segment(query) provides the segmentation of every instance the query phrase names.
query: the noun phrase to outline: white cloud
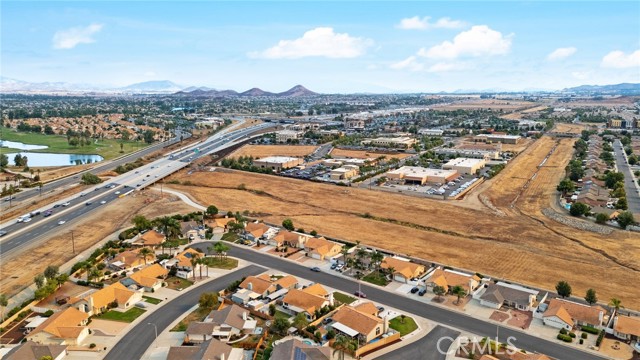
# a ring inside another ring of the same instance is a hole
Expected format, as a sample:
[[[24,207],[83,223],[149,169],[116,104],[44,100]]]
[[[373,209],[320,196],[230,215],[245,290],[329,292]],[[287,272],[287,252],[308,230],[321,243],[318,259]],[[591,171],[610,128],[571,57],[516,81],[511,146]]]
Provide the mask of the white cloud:
[[[60,30],[55,33],[52,40],[54,49],[71,49],[80,44],[87,44],[95,42],[92,35],[100,31],[103,27],[103,25],[94,23],[86,27],[75,27],[64,30]]]
[[[373,45],[373,41],[369,39],[358,37],[353,37],[346,33],[335,33],[332,27],[318,27],[304,33],[302,37],[292,40],[282,40],[276,45],[261,52],[254,52],[249,54],[250,57],[273,59],[295,59],[307,57],[348,58],[353,58],[361,56],[365,53],[367,48]]]
[[[640,67],[640,49],[627,55],[622,51],[613,51],[604,56],[601,63],[601,67],[614,68],[623,68]]]
[[[575,71],[570,74],[573,76],[573,77],[579,80],[585,80],[589,78],[590,78],[591,72],[589,71]]]
[[[403,70],[418,71],[422,71],[424,68],[424,64],[421,63],[417,61],[417,57],[415,56],[411,56],[406,59],[390,65],[390,68],[397,70]]]
[[[547,60],[553,61],[556,60],[560,60],[568,57],[571,56],[576,53],[577,49],[574,47],[566,47],[564,48],[558,48],[552,52],[547,56]]]
[[[466,31],[460,33],[454,37],[453,41],[445,41],[438,45],[432,47],[427,50],[423,48],[418,53],[418,55],[433,59],[454,59],[463,56],[477,57],[507,54],[510,50],[513,34],[505,36],[501,33],[492,29],[485,25],[477,25]]]
[[[428,68],[428,72],[436,72],[434,73],[443,72],[447,72],[451,71],[464,70],[470,68],[470,64],[461,62],[439,62],[432,65]]]
[[[401,19],[400,23],[396,27],[401,29],[408,30],[425,30],[435,28],[443,28],[450,29],[461,28],[466,26],[466,22],[458,20],[453,20],[448,17],[444,17],[439,19],[433,23],[430,22],[431,17],[425,17],[421,18],[417,16],[413,16],[415,17]]]

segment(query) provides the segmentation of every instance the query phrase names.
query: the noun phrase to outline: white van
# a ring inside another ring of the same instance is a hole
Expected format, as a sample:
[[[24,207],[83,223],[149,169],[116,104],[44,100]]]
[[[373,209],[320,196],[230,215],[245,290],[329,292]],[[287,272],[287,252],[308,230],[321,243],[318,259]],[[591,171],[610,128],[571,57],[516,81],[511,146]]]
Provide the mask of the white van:
[[[26,220],[31,218],[31,215],[29,214],[25,214],[27,215],[20,216],[17,220],[18,223],[24,222]]]

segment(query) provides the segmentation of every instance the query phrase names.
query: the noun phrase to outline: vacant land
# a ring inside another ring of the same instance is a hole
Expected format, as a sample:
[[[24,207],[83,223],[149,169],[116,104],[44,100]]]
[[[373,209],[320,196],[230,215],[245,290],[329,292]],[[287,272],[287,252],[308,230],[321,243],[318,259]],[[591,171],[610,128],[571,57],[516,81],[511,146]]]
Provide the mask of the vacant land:
[[[523,151],[527,148],[534,142],[535,142],[535,139],[529,138],[524,138],[517,144],[502,144],[502,148],[501,146],[502,151],[510,151],[515,153],[519,153]]]
[[[489,99],[475,99],[471,100],[466,100],[444,105],[433,105],[434,110],[451,110],[466,109],[464,110],[483,109],[511,111],[528,108],[533,106],[537,103],[532,102]]]
[[[166,197],[161,200],[156,192],[151,192],[149,196],[137,193],[135,197],[129,196],[119,199],[99,210],[90,213],[64,231],[53,231],[49,234],[47,239],[33,246],[23,248],[8,256],[4,253],[0,267],[0,292],[10,297],[17,293],[27,286],[33,283],[34,276],[43,272],[47,265],[53,265],[60,266],[77,256],[72,253],[71,238],[71,230],[73,230],[76,254],[80,253],[102,240],[115,238],[119,230],[131,226],[130,219],[139,213],[150,218],[171,213],[188,213],[194,209],[173,197]],[[30,264],[26,268],[24,264]],[[172,209],[168,213],[167,209]],[[108,236],[114,234],[112,238]]]
[[[256,158],[271,156],[286,156],[303,157],[312,153],[316,150],[317,146],[293,145],[245,145],[229,155],[229,157],[252,156]]]
[[[69,146],[66,136],[58,135],[48,135],[15,131],[2,127],[2,139],[8,141],[21,142],[27,144],[48,146],[48,149],[36,150],[31,150],[28,152],[41,153],[54,153],[77,154],[96,154],[101,156],[107,160],[123,155],[120,151],[120,145],[122,142],[124,153],[129,153],[143,148],[149,145],[143,142],[117,140],[113,139],[93,140],[90,145],[80,146]],[[8,152],[8,148],[2,150]]]
[[[359,159],[376,158],[383,156],[389,159],[394,158],[402,159],[411,156],[411,154],[401,153],[384,153],[365,151],[356,150],[338,149],[336,148],[330,153],[333,158],[355,158]]]
[[[582,132],[580,131],[587,129],[587,126],[580,124],[579,124],[557,123],[554,128],[553,131],[559,132],[563,132],[579,134]]]
[[[560,224],[530,210],[552,202],[550,197],[571,154],[571,145],[575,139],[560,139],[561,146],[547,161],[539,179],[524,187],[556,143],[554,139],[543,137],[522,153],[500,174],[490,182],[485,195],[507,216],[499,217],[486,209],[468,209],[450,203],[353,188],[339,188],[329,185],[279,177],[233,171],[223,173],[178,173],[172,177],[182,181],[188,180],[196,186],[174,186],[180,191],[187,192],[201,204],[213,204],[225,210],[242,211],[246,209],[264,214],[263,218],[268,222],[279,223],[286,217],[292,218],[295,226],[333,237],[362,242],[401,254],[406,254],[552,290],[558,280],[570,281],[576,294],[582,294],[588,288],[596,288],[601,299],[618,296],[630,307],[640,295],[640,290],[626,284],[640,273],[640,245],[637,234],[617,231],[606,237]],[[246,190],[237,189],[244,182]]]

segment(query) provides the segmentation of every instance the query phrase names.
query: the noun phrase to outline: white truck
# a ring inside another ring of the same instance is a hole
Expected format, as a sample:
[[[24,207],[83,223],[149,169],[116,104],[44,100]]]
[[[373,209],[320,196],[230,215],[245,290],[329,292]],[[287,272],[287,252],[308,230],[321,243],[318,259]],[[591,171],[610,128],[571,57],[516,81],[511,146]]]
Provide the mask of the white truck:
[[[32,218],[30,214],[27,214],[19,217],[18,217],[17,221],[18,223],[25,222],[25,220]]]

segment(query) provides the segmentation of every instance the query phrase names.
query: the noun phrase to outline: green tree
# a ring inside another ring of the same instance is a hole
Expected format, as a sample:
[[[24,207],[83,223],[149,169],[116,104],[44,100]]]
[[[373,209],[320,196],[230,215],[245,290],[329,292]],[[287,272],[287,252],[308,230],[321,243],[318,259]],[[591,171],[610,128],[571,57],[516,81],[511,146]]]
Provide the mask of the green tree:
[[[144,141],[148,144],[150,144],[154,142],[154,138],[155,134],[154,131],[150,130],[146,130],[143,135]]]
[[[309,323],[309,322],[306,317],[306,316],[302,311],[295,316],[293,320],[292,325],[299,330],[301,330],[305,328]]]
[[[610,172],[605,175],[605,186],[608,188],[613,189],[616,183],[625,181],[624,180],[624,174],[619,172]]]
[[[144,247],[140,249],[138,253],[138,257],[143,258],[146,266],[147,263],[147,258],[151,258],[151,256],[155,253],[150,248]]]
[[[136,215],[131,221],[137,230],[142,231],[147,230],[152,228],[152,222],[142,215]]]
[[[120,153],[124,153],[124,143],[121,142],[119,145],[120,145]]]
[[[570,214],[573,216],[579,217],[585,215],[590,211],[590,207],[587,205],[583,203],[579,202],[576,202],[570,206]]]
[[[622,305],[622,301],[616,298],[611,298],[609,304],[609,306],[613,308],[616,312],[620,309],[625,307],[623,306]]]
[[[59,272],[59,268],[58,267],[53,265],[49,265],[44,271],[43,273],[46,278],[49,279],[53,279],[57,277]]]
[[[6,295],[4,294],[0,294],[0,322],[4,321],[4,310],[8,305],[8,299]]]
[[[564,194],[575,191],[575,186],[573,182],[568,178],[564,178],[559,184],[556,189]]]
[[[219,210],[216,206],[212,205],[209,205],[206,210],[206,214],[209,215],[217,215],[219,211]]]
[[[157,218],[153,221],[167,238],[168,239],[175,239],[181,234],[181,230],[179,222],[175,218],[167,216]]]
[[[626,197],[622,197],[620,198],[619,198],[615,205],[615,208],[618,209],[624,210],[628,209],[628,205]]]
[[[635,220],[633,215],[632,213],[628,211],[624,211],[618,215],[617,220],[618,223],[622,229],[626,229],[629,225],[631,225],[635,224]]]
[[[355,342],[343,335],[338,335],[335,340],[333,344],[334,350],[333,355],[335,356],[337,352],[338,355],[336,360],[344,360],[346,352],[352,352],[356,350],[357,346]]]
[[[6,168],[4,167],[8,166],[9,161],[8,156],[4,154],[0,154],[0,168]]]
[[[276,315],[276,309],[277,311],[275,304],[273,303],[272,302],[269,306],[269,315],[273,317],[274,316]]]
[[[85,185],[92,185],[102,183],[102,180],[97,176],[91,173],[86,172],[82,175],[81,179],[81,183]]]
[[[567,281],[559,281],[556,286],[556,292],[563,298],[569,297],[572,293],[572,289],[570,285]]]
[[[293,231],[295,228],[293,222],[290,218],[287,218],[283,220],[282,225],[284,228],[290,231]]]
[[[44,275],[40,274],[39,274],[34,277],[34,282],[38,290],[39,289],[43,287],[45,283],[45,279]]]
[[[200,295],[199,300],[199,304],[200,308],[209,310],[210,311],[214,309],[218,304],[218,295],[214,292],[205,292]]]
[[[280,335],[285,335],[287,330],[290,326],[289,322],[286,318],[282,317],[276,317],[273,321],[271,328],[272,332],[273,332]]]
[[[446,289],[443,286],[437,285],[435,287],[434,285],[433,291],[437,298],[440,299],[442,295],[443,295],[446,293]]]
[[[600,224],[604,224],[609,218],[610,217],[606,214],[604,213],[599,213],[597,214],[596,215],[596,223]]]
[[[598,299],[596,293],[597,292],[593,289],[591,288],[586,291],[585,298],[584,298],[587,303],[591,305],[597,303]]]

